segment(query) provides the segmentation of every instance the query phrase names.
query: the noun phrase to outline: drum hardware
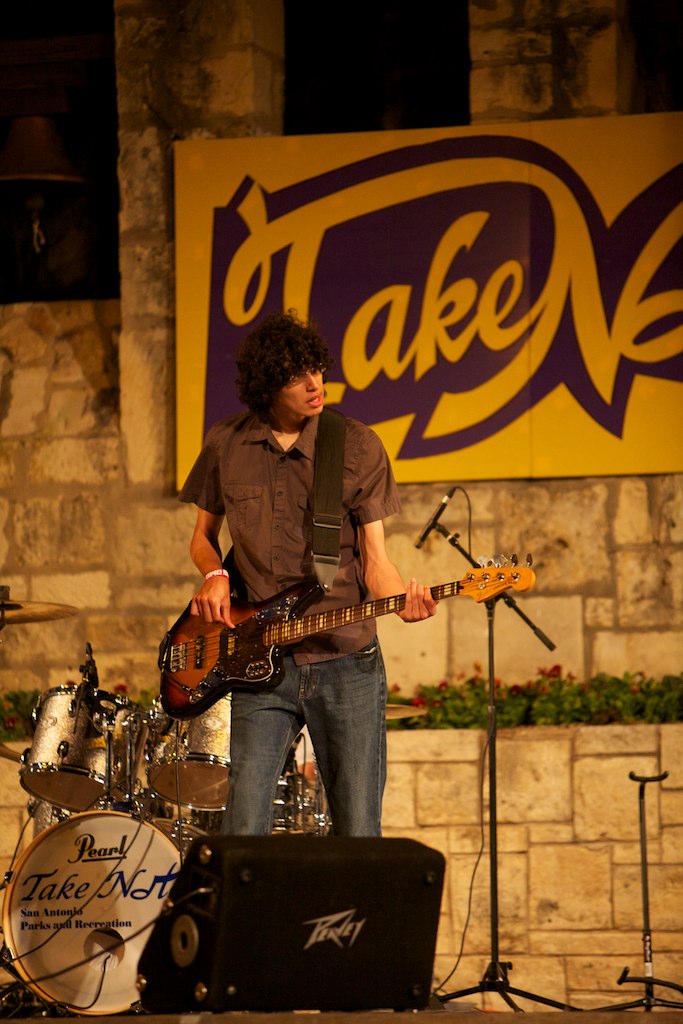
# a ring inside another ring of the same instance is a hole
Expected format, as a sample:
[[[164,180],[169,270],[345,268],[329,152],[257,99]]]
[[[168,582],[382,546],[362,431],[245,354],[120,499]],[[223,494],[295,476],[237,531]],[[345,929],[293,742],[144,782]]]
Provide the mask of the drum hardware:
[[[274,834],[285,833],[291,831],[291,817],[288,810],[290,803],[288,781],[286,775],[279,776],[276,786],[276,794],[274,798],[273,825],[272,830]]]
[[[18,974],[11,961],[11,954],[4,943],[0,951],[0,968],[10,975],[13,981],[6,984],[0,992],[0,1017],[20,1017],[33,1019],[38,1017],[51,1015],[55,1008],[39,997]]]
[[[204,830],[196,826],[191,820],[187,821],[178,817],[168,818],[156,818],[151,819],[151,824],[157,828],[172,842],[179,854],[182,863],[189,847],[194,840],[207,834]]]
[[[28,820],[33,822],[33,839],[41,832],[55,824],[60,823],[68,819],[70,812],[54,806],[45,801],[29,799],[27,806]]]
[[[319,835],[327,835],[331,825],[326,796],[315,758],[308,761],[306,751],[306,732],[300,733],[290,749],[285,765],[284,772],[278,783],[278,789],[283,795],[276,798],[275,831]],[[296,759],[296,751],[303,740],[303,763],[300,768]]]
[[[3,743],[0,741],[0,756],[18,763],[21,763],[21,754]]]

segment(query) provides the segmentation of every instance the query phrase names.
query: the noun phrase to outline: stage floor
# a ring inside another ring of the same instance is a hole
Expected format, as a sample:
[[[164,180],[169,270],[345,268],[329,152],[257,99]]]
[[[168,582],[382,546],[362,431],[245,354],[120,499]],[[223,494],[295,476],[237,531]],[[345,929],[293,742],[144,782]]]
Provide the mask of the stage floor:
[[[224,1013],[194,1012],[161,1015],[147,1014],[132,1016],[92,1016],[67,1019],[92,1023],[98,1019],[103,1024],[132,1024],[144,1020],[150,1024],[225,1024],[234,1024],[237,1017],[249,1017],[249,1024],[301,1024],[302,1017],[313,1015],[320,1019],[320,1024],[348,1024],[350,1017],[354,1017],[354,1024],[386,1024],[388,1014],[395,1024],[416,1024],[417,1018],[442,1014],[469,1013],[477,1015],[477,1024],[500,1024],[500,1012],[515,1012],[501,1003],[501,1011],[481,1011],[470,1004],[453,1002],[440,1008],[406,1012],[378,1011],[333,1012],[319,1013],[315,1011],[259,1013],[237,1012]],[[566,1017],[576,1021],[576,1013],[580,1013],[582,1024],[624,1024],[624,1014],[645,1013],[644,1008],[625,1011],[606,1010],[527,1012],[523,1013],[529,1024],[567,1024]],[[657,1013],[657,1024],[680,1024],[683,1020],[683,1011],[656,1007],[652,1012]]]

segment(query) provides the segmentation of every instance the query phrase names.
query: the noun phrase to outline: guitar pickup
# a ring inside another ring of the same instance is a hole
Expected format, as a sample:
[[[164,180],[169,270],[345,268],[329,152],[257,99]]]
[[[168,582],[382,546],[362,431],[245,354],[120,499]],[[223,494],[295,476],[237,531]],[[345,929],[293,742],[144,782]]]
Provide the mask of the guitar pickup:
[[[204,636],[197,636],[195,640],[194,649],[194,667],[197,669],[201,669],[204,665],[205,645],[206,641]]]

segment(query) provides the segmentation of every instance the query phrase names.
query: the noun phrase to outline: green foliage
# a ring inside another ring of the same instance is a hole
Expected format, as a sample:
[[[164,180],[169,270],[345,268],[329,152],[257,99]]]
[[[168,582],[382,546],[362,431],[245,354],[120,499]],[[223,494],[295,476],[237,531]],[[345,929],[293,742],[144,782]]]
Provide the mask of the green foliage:
[[[621,678],[602,673],[582,683],[570,675],[563,676],[561,667],[557,665],[547,669],[540,669],[537,678],[523,684],[507,684],[494,679],[494,702],[497,728],[509,728],[520,726],[576,724],[651,723],[683,721],[683,674],[667,675],[657,680],[640,673],[626,673]],[[399,687],[393,687],[389,697],[390,703],[407,704],[427,710],[418,717],[389,720],[388,727],[408,729],[488,728],[490,698],[488,680],[477,666],[473,676],[452,681],[445,680],[435,685],[421,685],[412,699],[401,699]]]
[[[627,673],[620,677],[602,674],[580,683],[556,665],[548,669],[540,669],[537,678],[523,684],[507,684],[494,679],[494,694],[497,728],[541,725],[635,723],[683,722],[683,673],[654,679],[641,673]],[[427,708],[420,717],[388,720],[388,729],[406,729],[487,728],[489,715],[489,682],[476,666],[472,677],[420,686],[412,699],[401,698],[399,687],[393,687],[389,697],[391,703]],[[33,711],[38,705],[40,690],[22,691],[11,690],[0,694],[0,741],[17,740],[32,737],[34,730]],[[147,710],[152,704],[157,691],[146,690],[130,698]],[[125,685],[116,689],[125,693]]]
[[[34,729],[34,724],[32,720],[32,713],[37,704],[40,694],[39,690],[23,691],[10,690],[0,694],[0,741],[19,740],[33,735]]]

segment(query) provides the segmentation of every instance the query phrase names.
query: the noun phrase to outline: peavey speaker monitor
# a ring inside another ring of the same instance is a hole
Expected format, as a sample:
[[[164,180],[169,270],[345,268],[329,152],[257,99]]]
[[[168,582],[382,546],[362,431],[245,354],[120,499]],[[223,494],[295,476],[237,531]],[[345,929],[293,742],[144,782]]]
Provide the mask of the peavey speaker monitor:
[[[138,984],[143,1008],[151,1012],[331,1010],[383,1009],[406,1010],[425,1008],[429,1000],[445,863],[442,854],[416,841],[398,838],[343,838],[291,835],[255,837],[214,836],[195,839],[139,960]]]

